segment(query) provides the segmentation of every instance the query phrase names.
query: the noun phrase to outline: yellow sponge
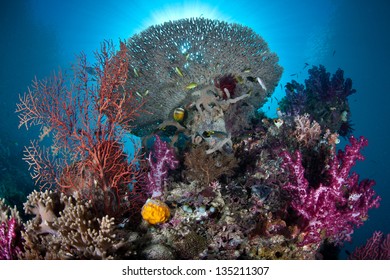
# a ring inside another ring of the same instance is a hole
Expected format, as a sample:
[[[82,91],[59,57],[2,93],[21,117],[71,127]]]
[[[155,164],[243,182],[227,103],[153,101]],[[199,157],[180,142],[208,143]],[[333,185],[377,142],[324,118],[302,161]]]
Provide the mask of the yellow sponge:
[[[170,211],[168,206],[163,202],[159,200],[152,199],[148,199],[142,208],[142,209],[141,213],[144,220],[153,225],[158,224],[164,223],[169,219],[170,215]]]

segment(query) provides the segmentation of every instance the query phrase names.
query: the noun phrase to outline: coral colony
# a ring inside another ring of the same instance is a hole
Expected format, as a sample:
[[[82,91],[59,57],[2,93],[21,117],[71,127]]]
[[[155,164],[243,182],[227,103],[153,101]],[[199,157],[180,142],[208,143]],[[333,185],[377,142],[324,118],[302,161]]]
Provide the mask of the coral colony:
[[[355,93],[351,79],[345,79],[342,69],[331,76],[323,66],[313,66],[304,85],[293,81],[286,85],[286,96],[281,100],[277,118],[269,118],[258,110],[272,94],[282,74],[276,54],[270,51],[265,41],[248,27],[200,18],[180,20],[153,26],[121,43],[117,52],[111,42],[104,42],[96,55],[96,64],[91,65],[82,54],[72,75],[66,76],[60,72],[48,79],[34,82],[17,106],[21,127],[39,126],[43,133],[25,149],[25,157],[38,189],[29,195],[23,207],[28,220],[21,221],[18,211],[0,202],[0,259],[323,259],[329,246],[339,246],[352,238],[354,229],[362,225],[368,218],[368,210],[379,206],[379,198],[373,190],[374,180],[362,179],[352,170],[356,162],[363,159],[361,151],[367,144],[366,138],[353,138],[348,96]],[[366,246],[353,254],[353,258],[389,258],[389,238],[376,233]],[[131,134],[141,137],[141,145],[134,144],[134,152],[129,156],[124,149],[123,136]],[[340,136],[350,139],[344,150],[336,151]]]

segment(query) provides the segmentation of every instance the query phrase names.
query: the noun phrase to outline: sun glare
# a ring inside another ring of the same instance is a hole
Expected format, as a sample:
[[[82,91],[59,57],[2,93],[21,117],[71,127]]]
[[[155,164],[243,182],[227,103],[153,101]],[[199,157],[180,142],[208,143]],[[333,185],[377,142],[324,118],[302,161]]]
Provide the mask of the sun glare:
[[[202,3],[195,1],[197,2],[189,2],[168,4],[159,8],[158,10],[153,10],[143,23],[143,29],[152,25],[161,24],[165,22],[185,18],[202,17],[210,19],[216,19],[220,20],[229,21],[231,18],[223,14],[218,10],[218,6],[212,6],[206,3]]]

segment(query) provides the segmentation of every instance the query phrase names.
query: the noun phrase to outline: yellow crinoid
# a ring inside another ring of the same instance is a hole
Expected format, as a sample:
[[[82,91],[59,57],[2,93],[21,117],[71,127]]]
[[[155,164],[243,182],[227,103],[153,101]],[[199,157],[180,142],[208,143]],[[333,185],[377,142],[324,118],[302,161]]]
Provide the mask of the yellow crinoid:
[[[142,208],[141,213],[144,220],[153,225],[158,224],[164,223],[169,219],[170,215],[170,210],[168,206],[163,202],[159,200],[153,199],[148,199]]]

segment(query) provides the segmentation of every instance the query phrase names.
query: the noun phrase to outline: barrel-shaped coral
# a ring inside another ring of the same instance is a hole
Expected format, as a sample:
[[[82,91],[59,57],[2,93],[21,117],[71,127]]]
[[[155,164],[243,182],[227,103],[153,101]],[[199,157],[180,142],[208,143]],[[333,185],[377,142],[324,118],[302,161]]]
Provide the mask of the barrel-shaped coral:
[[[170,215],[170,211],[168,206],[163,202],[159,200],[153,199],[148,199],[142,209],[141,213],[144,220],[153,225],[158,224],[164,223],[169,219]]]

